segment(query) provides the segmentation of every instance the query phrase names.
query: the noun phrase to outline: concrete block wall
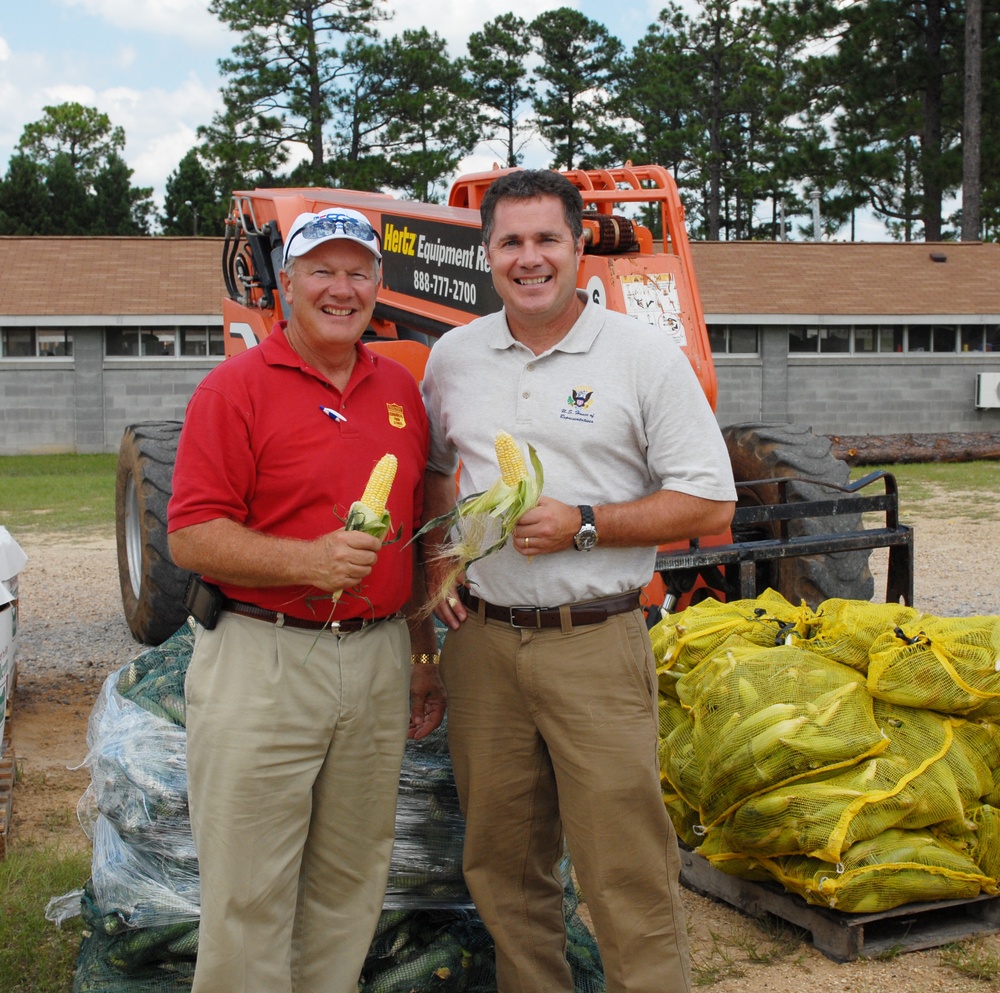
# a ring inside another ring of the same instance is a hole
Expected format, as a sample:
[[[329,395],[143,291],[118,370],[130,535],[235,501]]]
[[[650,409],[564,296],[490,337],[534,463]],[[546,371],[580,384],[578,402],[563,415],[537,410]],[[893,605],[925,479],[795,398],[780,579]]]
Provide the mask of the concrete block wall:
[[[36,360],[21,360],[0,365],[0,455],[75,452],[75,371],[72,359],[48,358]]]
[[[217,358],[135,359],[105,357],[102,329],[74,328],[74,357],[0,361],[0,455],[37,454],[58,452],[93,453],[117,451],[126,425],[145,420],[182,420],[189,397],[202,378],[221,360]]]
[[[872,434],[970,432],[1000,432],[1000,409],[977,410],[974,405],[976,378],[978,372],[1000,372],[1000,354],[954,355],[929,354],[883,355],[788,355],[786,328],[774,327],[763,332],[758,356],[715,356],[719,398],[716,417],[722,425],[752,420],[785,421],[809,425],[817,434]]]
[[[192,393],[203,377],[217,364],[218,360],[187,359],[176,361],[158,359],[142,360],[106,359],[104,372],[103,412],[105,451],[117,450],[126,427],[139,421],[152,420],[183,420],[186,407]]]

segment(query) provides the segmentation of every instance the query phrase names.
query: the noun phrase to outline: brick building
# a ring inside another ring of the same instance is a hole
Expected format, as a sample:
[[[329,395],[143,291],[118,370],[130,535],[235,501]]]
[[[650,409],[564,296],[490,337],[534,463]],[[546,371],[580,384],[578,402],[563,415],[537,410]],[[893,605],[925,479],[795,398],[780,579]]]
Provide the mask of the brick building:
[[[692,245],[696,274],[711,337],[719,387],[717,416],[721,424],[752,420],[804,422],[821,434],[1000,431],[1000,244],[703,242]],[[115,451],[126,425],[139,421],[180,419],[195,384],[222,358],[222,239],[152,238],[0,237],[0,454]],[[982,402],[997,406],[976,406],[978,384]]]

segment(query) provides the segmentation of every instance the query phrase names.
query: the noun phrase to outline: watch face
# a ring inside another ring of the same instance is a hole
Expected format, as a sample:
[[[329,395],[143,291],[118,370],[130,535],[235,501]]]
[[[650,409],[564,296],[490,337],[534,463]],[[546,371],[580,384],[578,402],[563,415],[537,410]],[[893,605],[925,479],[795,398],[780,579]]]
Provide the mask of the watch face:
[[[584,525],[574,538],[574,544],[578,550],[587,551],[592,549],[597,544],[597,533],[595,528],[591,525]]]

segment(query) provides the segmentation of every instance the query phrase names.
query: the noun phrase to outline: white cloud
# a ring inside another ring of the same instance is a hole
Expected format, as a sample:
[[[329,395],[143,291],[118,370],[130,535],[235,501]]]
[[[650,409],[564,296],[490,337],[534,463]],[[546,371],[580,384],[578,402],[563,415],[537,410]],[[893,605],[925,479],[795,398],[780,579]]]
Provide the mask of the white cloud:
[[[9,44],[3,36],[0,36],[0,61],[5,61],[9,59],[11,54],[11,50]]]
[[[162,37],[183,39],[187,43],[211,50],[227,45],[228,29],[209,11],[207,0],[62,0],[66,5],[103,20],[121,30],[146,33]]]
[[[405,30],[414,30],[423,27],[444,37],[448,46],[448,55],[452,58],[465,54],[468,37],[501,14],[511,13],[529,22],[545,10],[574,5],[558,0],[482,0],[478,3],[470,3],[466,0],[413,0],[409,3],[399,0],[394,7],[393,19],[380,25],[380,32],[385,38],[401,34]]]

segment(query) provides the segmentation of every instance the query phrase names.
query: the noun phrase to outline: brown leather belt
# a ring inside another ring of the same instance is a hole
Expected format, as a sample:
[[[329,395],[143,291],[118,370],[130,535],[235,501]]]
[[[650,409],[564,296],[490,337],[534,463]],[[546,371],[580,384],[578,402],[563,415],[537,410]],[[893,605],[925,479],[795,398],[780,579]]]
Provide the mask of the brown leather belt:
[[[327,628],[339,633],[351,633],[390,618],[386,617],[368,618],[354,618],[323,620],[313,620],[303,619],[269,610],[250,603],[226,598],[223,602],[222,609],[243,616],[287,627],[321,630]],[[400,615],[390,615],[395,618]]]
[[[463,587],[459,591],[460,599],[471,612],[479,612],[482,603],[486,618],[507,623],[516,628],[537,628],[560,627],[563,623],[563,608],[557,607],[541,608],[527,605],[500,606],[483,601]],[[569,619],[573,626],[596,624],[603,622],[612,616],[638,609],[640,605],[640,591],[634,590],[626,593],[568,605]]]

